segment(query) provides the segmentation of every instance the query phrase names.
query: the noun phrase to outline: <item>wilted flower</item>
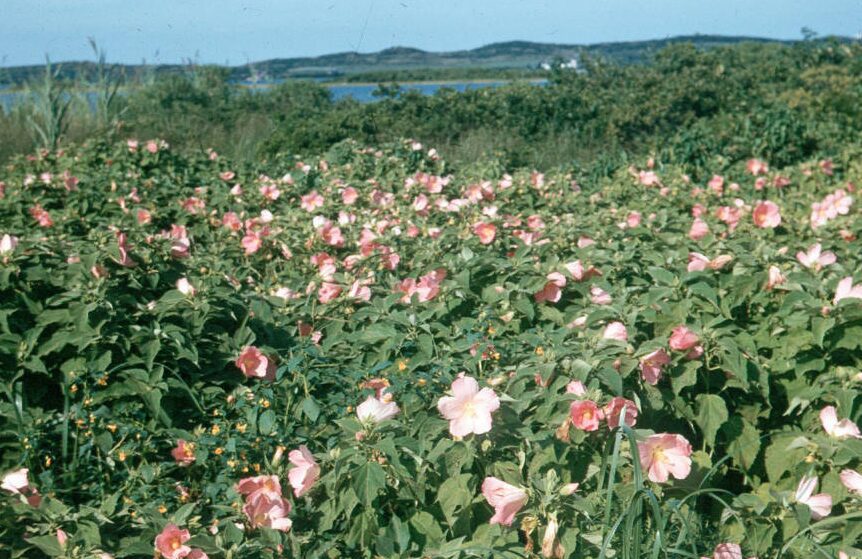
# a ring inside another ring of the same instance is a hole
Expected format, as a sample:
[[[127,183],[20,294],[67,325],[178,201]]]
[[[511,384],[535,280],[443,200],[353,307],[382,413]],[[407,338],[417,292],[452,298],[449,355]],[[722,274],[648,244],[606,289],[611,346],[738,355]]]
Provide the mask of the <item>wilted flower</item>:
[[[288,478],[290,483],[294,490],[294,494],[297,498],[308,492],[320,476],[320,467],[315,460],[313,456],[305,445],[301,445],[297,450],[292,450],[288,455],[289,462],[295,466],[288,473]]]
[[[490,520],[490,524],[499,524],[507,526],[511,525],[517,512],[525,505],[528,500],[528,495],[524,490],[503,481],[495,477],[486,477],[482,485],[482,494],[490,505],[495,508],[495,513]]]
[[[619,426],[621,418],[628,427],[633,427],[636,423],[638,413],[638,409],[635,402],[622,397],[613,397],[609,403],[604,406],[603,410],[609,428],[613,429]],[[623,410],[626,411],[623,417]]]
[[[194,453],[195,449],[194,444],[189,443],[182,439],[177,440],[177,445],[171,452],[171,454],[179,466],[190,466],[195,460],[195,455]]]
[[[862,474],[850,469],[843,469],[839,475],[841,482],[847,490],[858,495],[862,496]]]

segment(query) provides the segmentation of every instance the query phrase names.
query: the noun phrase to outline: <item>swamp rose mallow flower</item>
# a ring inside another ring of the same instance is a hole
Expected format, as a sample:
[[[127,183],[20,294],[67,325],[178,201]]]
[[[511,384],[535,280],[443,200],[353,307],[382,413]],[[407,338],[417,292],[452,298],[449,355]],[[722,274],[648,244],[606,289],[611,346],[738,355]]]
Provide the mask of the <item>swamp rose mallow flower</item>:
[[[570,408],[570,416],[572,425],[576,428],[586,431],[595,431],[599,429],[600,423],[604,416],[602,409],[594,402],[590,400],[579,400],[571,403]]]
[[[837,259],[836,255],[830,251],[822,251],[822,247],[820,243],[816,243],[810,247],[805,252],[799,251],[796,255],[797,260],[805,267],[817,271],[824,267],[835,263]]]
[[[780,208],[774,203],[770,201],[762,201],[755,206],[752,215],[755,225],[761,228],[775,228],[781,224]]]
[[[670,363],[670,357],[664,349],[660,348],[644,356],[640,362],[640,366],[642,377],[647,384],[656,385],[661,378],[664,367]]]
[[[0,238],[0,255],[5,255],[10,253],[15,250],[18,244],[18,238],[14,236],[8,234],[4,234],[2,238]]]
[[[837,416],[837,412],[835,406],[826,406],[821,410],[820,415],[821,424],[828,435],[837,439],[856,438],[862,438],[859,427],[850,419],[846,418],[839,421]]]
[[[850,469],[843,469],[839,476],[841,482],[847,490],[859,496],[862,496],[862,474]]]
[[[29,505],[37,508],[41,502],[41,496],[36,488],[29,484],[29,470],[25,467],[9,472],[3,476],[0,488],[14,495],[20,495],[25,497]]]
[[[259,378],[267,380],[275,380],[276,367],[275,362],[262,353],[259,348],[252,346],[246,346],[235,361],[235,364],[243,373],[247,378]]]
[[[492,389],[487,387],[480,389],[477,381],[473,377],[461,375],[453,382],[451,388],[452,396],[441,397],[438,401],[438,409],[445,419],[450,421],[449,429],[452,436],[463,437],[471,433],[479,435],[489,432],[492,426],[492,419],[491,414],[499,408],[500,404],[499,399]]]
[[[364,402],[357,407],[356,412],[359,421],[364,424],[375,424],[395,417],[400,411],[396,403],[384,397],[379,399],[370,395]]]
[[[528,502],[528,494],[522,489],[507,483],[495,477],[486,477],[482,485],[482,494],[490,505],[495,508],[495,513],[489,521],[490,524],[499,524],[507,526],[511,525],[517,512]]]
[[[193,443],[190,443],[182,439],[178,439],[176,447],[170,453],[178,465],[183,466],[190,466],[195,460],[195,447]]]
[[[298,449],[291,451],[288,455],[288,459],[294,467],[288,473],[288,479],[294,491],[295,497],[300,497],[309,491],[319,477],[320,473],[320,467],[315,460],[313,456],[305,445],[301,445]]]
[[[615,340],[623,342],[627,342],[627,330],[624,324],[618,321],[615,321],[608,324],[605,328],[602,335],[603,339],[611,340]]]
[[[669,345],[672,350],[677,351],[688,351],[694,348],[699,343],[699,339],[697,335],[686,327],[681,325],[674,328],[669,339]]]
[[[627,427],[633,427],[636,423],[638,412],[635,402],[622,397],[614,397],[609,403],[604,406],[603,411],[609,428],[612,429],[619,426],[621,417]],[[623,409],[625,409],[625,413],[623,417]]]
[[[473,230],[474,234],[478,237],[481,244],[488,245],[494,242],[496,234],[496,227],[493,223],[480,222],[474,225]]]
[[[814,495],[813,493],[816,488],[819,479],[815,476],[810,477],[804,476],[800,481],[795,494],[795,498],[796,502],[804,504],[808,506],[811,512],[812,519],[818,520],[827,516],[831,513],[832,503],[832,498],[829,494],[823,493]]]
[[[643,441],[637,443],[641,466],[651,481],[658,483],[667,482],[670,476],[680,480],[685,478],[689,475],[691,468],[691,459],[692,447],[686,439],[679,434],[659,433],[648,437]]]
[[[842,279],[838,284],[836,288],[836,292],[832,304],[837,305],[841,300],[853,298],[858,299],[862,299],[862,284],[853,286],[853,279],[851,275]]]
[[[160,534],[156,536],[154,543],[155,548],[161,555],[165,559],[181,559],[189,556],[192,550],[186,543],[191,537],[188,530],[182,529],[173,524],[167,524],[163,529]]]
[[[252,528],[265,527],[280,531],[289,531],[293,523],[288,517],[291,510],[290,502],[280,496],[274,496],[260,493],[252,495],[248,497],[243,509],[248,521]]]

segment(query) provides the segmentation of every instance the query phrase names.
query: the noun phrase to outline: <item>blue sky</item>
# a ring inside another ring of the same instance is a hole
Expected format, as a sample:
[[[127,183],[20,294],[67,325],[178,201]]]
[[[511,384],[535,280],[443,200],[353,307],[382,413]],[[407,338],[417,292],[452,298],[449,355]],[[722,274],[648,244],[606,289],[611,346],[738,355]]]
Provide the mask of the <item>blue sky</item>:
[[[781,38],[800,38],[800,29],[806,25],[819,33],[855,36],[862,32],[862,0],[382,0],[0,0],[0,58],[5,66],[44,62],[45,53],[56,61],[92,58],[86,37],[93,36],[114,62],[177,62],[190,58],[201,62],[239,64],[271,58],[313,55],[355,50],[369,52],[396,45],[439,51],[472,48],[497,41],[516,40],[567,43],[588,43],[646,39],[696,33],[747,35]]]

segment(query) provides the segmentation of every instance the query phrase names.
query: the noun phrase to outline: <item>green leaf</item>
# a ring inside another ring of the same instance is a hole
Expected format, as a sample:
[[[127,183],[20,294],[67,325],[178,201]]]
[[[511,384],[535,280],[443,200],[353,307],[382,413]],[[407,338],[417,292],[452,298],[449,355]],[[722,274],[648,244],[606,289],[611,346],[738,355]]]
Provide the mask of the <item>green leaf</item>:
[[[359,499],[359,501],[367,507],[371,507],[372,503],[381,489],[385,488],[386,484],[385,474],[383,468],[376,462],[367,462],[354,469],[352,473],[354,491]]]
[[[712,394],[702,394],[697,397],[698,407],[698,414],[696,420],[703,432],[705,441],[709,446],[714,447],[716,434],[721,427],[728,419],[728,411],[725,402],[720,396]]]
[[[744,419],[738,416],[733,416],[723,430],[725,435],[730,441],[728,448],[728,452],[735,464],[740,468],[746,471],[750,471],[756,459],[761,447],[760,434],[754,426]]]

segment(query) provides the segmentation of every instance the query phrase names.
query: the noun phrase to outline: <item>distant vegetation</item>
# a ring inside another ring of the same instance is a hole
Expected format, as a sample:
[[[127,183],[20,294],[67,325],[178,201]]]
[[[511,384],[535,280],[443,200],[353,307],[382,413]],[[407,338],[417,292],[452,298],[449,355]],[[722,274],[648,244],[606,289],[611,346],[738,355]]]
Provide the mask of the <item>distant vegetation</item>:
[[[0,118],[0,159],[41,146],[94,139],[163,137],[177,149],[210,147],[239,160],[252,161],[282,153],[310,154],[323,152],[347,139],[376,144],[412,137],[436,148],[454,165],[488,158],[502,167],[587,167],[602,174],[636,156],[660,152],[666,160],[707,170],[719,159],[730,162],[757,152],[778,165],[788,165],[857,139],[862,125],[862,65],[860,44],[835,40],[799,42],[791,45],[749,42],[703,50],[695,44],[674,44],[654,54],[647,65],[620,65],[582,55],[578,72],[558,69],[545,73],[549,80],[547,87],[520,82],[494,89],[482,89],[459,93],[446,89],[433,96],[400,92],[391,82],[416,79],[423,74],[374,74],[382,83],[379,102],[364,105],[350,99],[334,102],[324,85],[294,80],[256,92],[232,86],[232,70],[219,67],[189,67],[175,73],[144,75],[139,85],[118,96],[113,84],[123,81],[116,68],[103,62],[91,66],[92,82],[100,82],[97,93],[80,94],[83,88],[64,78],[63,68],[42,69],[41,77],[28,86],[27,100]],[[485,47],[479,51],[495,56],[502,47]],[[444,70],[433,70],[436,79],[442,79]]]
[[[797,42],[750,37],[732,37],[705,35],[693,35],[646,41],[614,42],[586,45],[573,45],[516,41],[496,43],[470,50],[434,53],[408,47],[393,47],[374,53],[345,52],[314,57],[286,58],[274,59],[227,68],[229,80],[235,82],[254,80],[281,80],[293,78],[313,78],[344,81],[363,80],[356,75],[384,75],[388,81],[393,72],[406,72],[394,79],[401,81],[408,79],[462,79],[466,77],[503,77],[536,70],[543,64],[558,59],[568,60],[585,56],[621,64],[646,64],[657,51],[674,44],[690,44],[702,50],[743,43],[793,44]],[[145,81],[154,75],[183,74],[197,64],[191,60],[184,64],[170,64],[112,65],[112,69],[127,83]],[[91,62],[71,62],[60,65],[58,76],[65,80],[91,82],[98,71],[100,64]],[[0,84],[21,85],[40,77],[43,70],[41,64],[0,69]]]

